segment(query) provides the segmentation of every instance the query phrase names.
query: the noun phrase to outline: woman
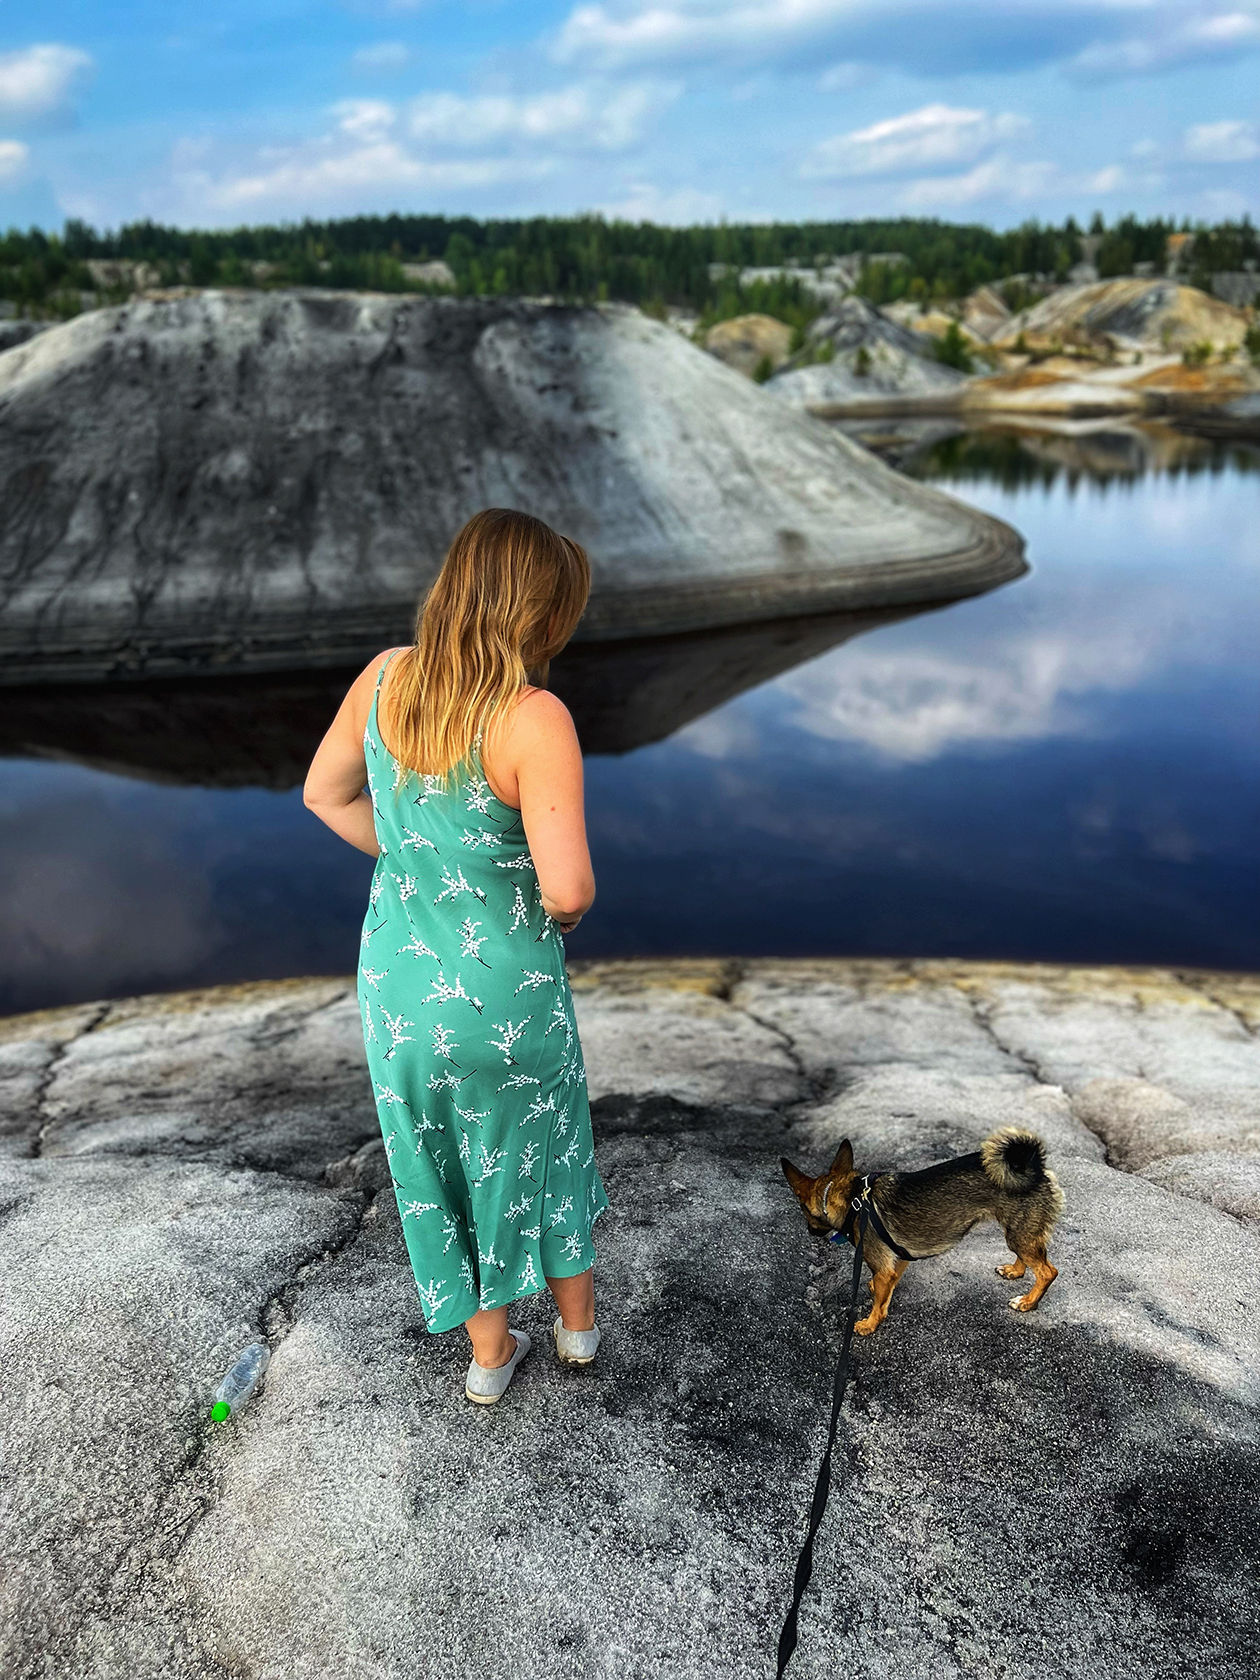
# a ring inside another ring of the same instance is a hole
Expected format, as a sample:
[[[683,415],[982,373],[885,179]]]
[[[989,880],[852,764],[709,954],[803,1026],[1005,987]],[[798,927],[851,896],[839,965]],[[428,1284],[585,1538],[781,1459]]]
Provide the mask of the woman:
[[[596,1167],[584,1071],[559,934],[571,932],[595,898],[585,833],[580,749],[567,708],[543,688],[549,661],[569,641],[589,595],[589,565],[582,549],[534,517],[493,508],[476,515],[457,536],[418,617],[415,645],[380,655],[354,683],[315,757],[305,787],[305,804],[340,836],[377,859],[362,938],[358,987],[367,1057],[412,1268],[430,1332],[466,1325],[473,1347],[465,1395],[480,1404],[499,1400],[531,1341],[507,1326],[509,1304],[548,1285],[558,1310],[553,1332],[560,1359],[587,1364],[596,1353],[591,1225],[608,1202]]]

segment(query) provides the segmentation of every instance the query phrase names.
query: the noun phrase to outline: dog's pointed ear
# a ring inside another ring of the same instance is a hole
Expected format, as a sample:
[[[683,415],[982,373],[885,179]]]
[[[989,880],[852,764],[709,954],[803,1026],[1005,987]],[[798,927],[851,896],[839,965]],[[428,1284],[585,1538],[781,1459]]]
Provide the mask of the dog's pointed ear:
[[[851,1174],[853,1170],[853,1152],[850,1140],[845,1138],[840,1145],[829,1169],[829,1174]]]
[[[785,1158],[781,1158],[781,1167],[787,1181],[800,1202],[804,1205],[808,1200],[815,1184],[815,1179],[804,1173]]]

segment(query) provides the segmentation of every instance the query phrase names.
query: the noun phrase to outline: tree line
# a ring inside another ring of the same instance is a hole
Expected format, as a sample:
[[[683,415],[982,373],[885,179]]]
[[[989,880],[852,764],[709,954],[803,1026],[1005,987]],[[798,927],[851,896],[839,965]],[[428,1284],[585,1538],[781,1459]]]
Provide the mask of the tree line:
[[[805,266],[843,255],[863,258],[857,289],[878,304],[909,296],[927,301],[960,298],[979,286],[1023,276],[1062,280],[1081,256],[1085,232],[1101,239],[1094,259],[1103,278],[1143,271],[1163,272],[1169,234],[1191,231],[1195,237],[1187,279],[1206,286],[1213,273],[1240,268],[1260,256],[1251,219],[1210,225],[1126,216],[1109,226],[1097,215],[1086,231],[1070,217],[1059,226],[1032,221],[1010,231],[924,219],[709,225],[681,228],[609,220],[597,215],[503,220],[398,214],[215,231],[184,230],[142,220],[105,233],[71,219],[60,234],[12,229],[0,239],[0,295],[25,313],[70,315],[84,306],[83,292],[109,302],[131,288],[100,282],[86,266],[95,259],[143,263],[159,286],[317,286],[402,292],[432,289],[404,272],[404,265],[441,259],[449,265],[459,294],[548,296],[567,301],[625,301],[662,315],[669,307],[686,309],[711,322],[755,307],[799,326],[818,311],[807,290],[792,276],[743,284],[738,277],[742,269]],[[880,262],[890,252],[905,260]]]

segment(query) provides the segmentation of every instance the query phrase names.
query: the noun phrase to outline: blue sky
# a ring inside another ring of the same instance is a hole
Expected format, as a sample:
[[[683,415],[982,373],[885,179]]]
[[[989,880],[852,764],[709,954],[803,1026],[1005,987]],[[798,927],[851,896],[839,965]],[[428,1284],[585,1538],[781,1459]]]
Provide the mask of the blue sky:
[[[38,9],[0,0],[0,224],[57,226],[71,214],[105,227],[144,216],[185,226],[214,226],[396,209],[507,215],[586,211],[673,222],[923,214],[1009,225],[1031,217],[1172,213],[1212,219],[1260,210],[1260,0],[619,0],[343,0],[339,3],[223,0],[211,7],[174,0],[46,0]]]

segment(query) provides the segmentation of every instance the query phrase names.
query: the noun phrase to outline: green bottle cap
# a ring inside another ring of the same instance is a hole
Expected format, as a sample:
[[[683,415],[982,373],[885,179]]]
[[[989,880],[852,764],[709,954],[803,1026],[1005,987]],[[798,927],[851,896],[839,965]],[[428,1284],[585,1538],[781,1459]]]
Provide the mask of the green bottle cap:
[[[212,1409],[212,1420],[216,1422],[225,1421],[231,1414],[231,1406],[225,1401],[220,1401],[215,1403]]]

